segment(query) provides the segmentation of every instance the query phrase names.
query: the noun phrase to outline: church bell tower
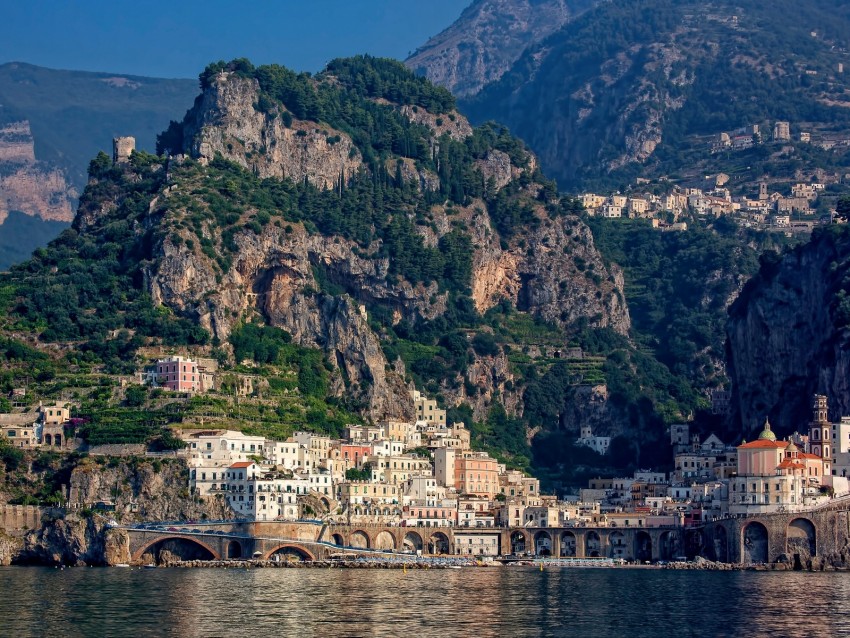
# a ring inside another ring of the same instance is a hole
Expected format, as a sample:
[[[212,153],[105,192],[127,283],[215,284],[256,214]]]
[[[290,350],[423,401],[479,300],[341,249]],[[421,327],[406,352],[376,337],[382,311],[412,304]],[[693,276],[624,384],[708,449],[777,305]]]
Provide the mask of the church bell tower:
[[[831,464],[831,460],[833,449],[833,443],[831,439],[831,425],[828,419],[827,397],[823,395],[814,395],[812,410],[813,410],[809,431],[809,440],[811,453],[822,458],[824,462],[824,476],[830,476],[832,472]]]

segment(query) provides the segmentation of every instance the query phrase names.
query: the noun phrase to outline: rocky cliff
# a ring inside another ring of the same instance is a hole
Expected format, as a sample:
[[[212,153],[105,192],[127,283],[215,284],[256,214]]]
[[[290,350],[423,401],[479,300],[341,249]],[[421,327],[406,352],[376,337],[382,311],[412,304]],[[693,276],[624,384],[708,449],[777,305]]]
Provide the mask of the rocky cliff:
[[[110,528],[103,520],[92,516],[81,517],[75,514],[66,515],[59,511],[46,515],[41,528],[27,533],[19,550],[13,558],[13,562],[21,564],[85,566],[103,566],[121,564],[130,563],[129,538],[123,530]]]
[[[850,329],[850,303],[846,300],[850,287],[850,233],[845,225],[816,230],[811,242],[780,257],[765,258],[759,274],[749,282],[731,307],[727,331],[729,371],[733,384],[733,401],[736,421],[745,435],[754,432],[767,416],[780,434],[786,434],[795,430],[804,431],[811,416],[812,394],[819,393],[829,396],[830,418],[850,414]]]
[[[4,474],[0,483],[0,497],[4,500],[9,491],[15,490],[22,497],[36,494],[21,494],[22,486],[31,486],[32,491],[62,481],[63,498],[77,505],[73,510],[50,508],[42,510],[41,523],[6,531],[0,529],[0,565],[13,563],[55,565],[111,565],[129,562],[129,542],[125,531],[108,526],[111,519],[124,523],[143,521],[197,520],[224,520],[234,517],[224,500],[192,498],[188,490],[188,470],[185,461],[174,459],[147,459],[139,457],[35,456],[25,455],[17,470]],[[97,503],[110,505],[110,512],[88,509]]]
[[[594,4],[596,0],[477,0],[466,8],[455,23],[420,47],[405,63],[413,70],[429,78],[432,82],[446,87],[458,96],[474,95],[485,85],[500,78],[513,64],[527,47],[542,41],[570,20]]]
[[[204,519],[219,520],[232,518],[232,512],[222,499],[193,499],[188,490],[189,475],[185,460],[167,459],[150,461],[138,458],[107,460],[100,457],[83,459],[72,470],[69,481],[69,498],[70,502],[92,504],[100,502],[115,504],[114,517],[120,521],[156,521]]]
[[[333,188],[348,176],[354,175],[361,165],[360,155],[349,136],[328,126],[302,121],[293,121],[287,126],[283,118],[274,113],[263,113],[257,107],[260,95],[259,82],[255,79],[243,78],[228,73],[217,76],[186,116],[183,126],[184,150],[194,157],[209,161],[218,155],[237,162],[262,177],[288,178],[298,183],[306,179],[319,188]]]
[[[392,275],[391,258],[385,257],[381,241],[374,241],[366,248],[346,236],[319,234],[303,223],[267,224],[260,229],[240,229],[231,235],[232,261],[225,271],[210,252],[201,249],[204,241],[219,245],[223,232],[209,214],[195,231],[179,230],[160,244],[158,257],[145,271],[153,300],[192,317],[224,343],[235,325],[256,313],[264,320],[287,330],[300,344],[324,349],[346,383],[337,382],[336,393],[348,390],[369,407],[369,415],[375,419],[410,417],[412,408],[402,376],[390,366],[369,323],[369,310],[378,307],[391,314],[393,323],[433,321],[447,312],[449,294],[435,282],[416,282]],[[590,231],[577,217],[549,218],[543,205],[537,204],[535,225],[506,241],[496,230],[485,201],[477,199],[462,207],[431,205],[429,223],[416,226],[425,246],[436,246],[454,227],[466,227],[472,246],[471,296],[479,313],[504,300],[565,328],[582,319],[597,327],[610,327],[623,335],[629,331],[629,318],[622,294],[622,277],[615,267],[609,272],[595,249]],[[182,134],[187,152],[207,164],[220,155],[264,177],[305,181],[324,191],[349,185],[341,181],[363,169],[359,152],[345,133],[292,117],[286,127],[280,115],[259,112],[260,90],[258,81],[225,71],[211,81],[184,122]],[[536,169],[536,159],[525,152],[522,166],[503,151],[491,149],[474,165],[480,176],[497,190],[530,178]],[[474,135],[471,125],[458,113],[443,117],[406,105],[397,110],[412,123],[426,127],[436,154],[443,134],[463,144]],[[152,221],[173,220],[189,216],[182,204],[198,190],[196,181],[174,179],[151,205]],[[441,186],[423,179],[428,171],[409,162],[408,175],[423,193]],[[321,289],[329,282],[339,291],[334,296]],[[87,224],[110,207],[102,205]],[[533,195],[539,187],[532,182],[526,189]],[[328,143],[328,135],[340,140]]]
[[[59,221],[69,223],[73,220],[74,208],[78,194],[60,169],[42,162],[36,161],[33,138],[28,120],[9,123],[0,127],[0,226],[4,222],[10,211],[18,211],[43,220]]]

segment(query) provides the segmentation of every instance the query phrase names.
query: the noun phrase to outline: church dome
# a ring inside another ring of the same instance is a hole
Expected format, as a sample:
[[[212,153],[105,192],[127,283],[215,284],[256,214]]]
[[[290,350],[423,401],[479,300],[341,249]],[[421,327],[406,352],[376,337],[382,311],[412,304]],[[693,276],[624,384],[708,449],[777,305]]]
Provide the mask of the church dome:
[[[764,429],[759,436],[759,440],[776,441],[776,435],[772,431],[767,417],[765,420]]]

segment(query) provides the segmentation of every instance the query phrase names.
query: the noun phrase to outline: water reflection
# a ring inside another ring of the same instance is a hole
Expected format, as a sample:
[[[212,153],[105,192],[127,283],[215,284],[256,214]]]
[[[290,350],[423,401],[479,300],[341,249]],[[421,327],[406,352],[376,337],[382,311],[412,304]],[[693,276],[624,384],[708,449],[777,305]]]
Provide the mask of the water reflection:
[[[507,568],[423,571],[331,570],[170,570],[2,568],[0,574],[0,636],[257,636],[403,636],[407,637],[494,636],[627,636],[636,638],[662,636],[850,636],[850,610],[843,605],[850,595],[848,574],[683,572],[655,570],[610,570]]]

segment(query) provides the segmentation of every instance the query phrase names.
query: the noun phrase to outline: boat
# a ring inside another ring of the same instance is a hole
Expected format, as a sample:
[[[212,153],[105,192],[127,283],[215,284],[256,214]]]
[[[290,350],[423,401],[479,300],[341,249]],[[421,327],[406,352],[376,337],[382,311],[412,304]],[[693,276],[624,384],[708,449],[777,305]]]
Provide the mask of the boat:
[[[115,564],[114,567],[123,568],[129,568],[130,566],[129,564],[123,563],[118,563],[120,564]]]
[[[148,564],[144,565],[145,570],[146,569],[156,569],[157,567],[157,565],[153,564]]]

